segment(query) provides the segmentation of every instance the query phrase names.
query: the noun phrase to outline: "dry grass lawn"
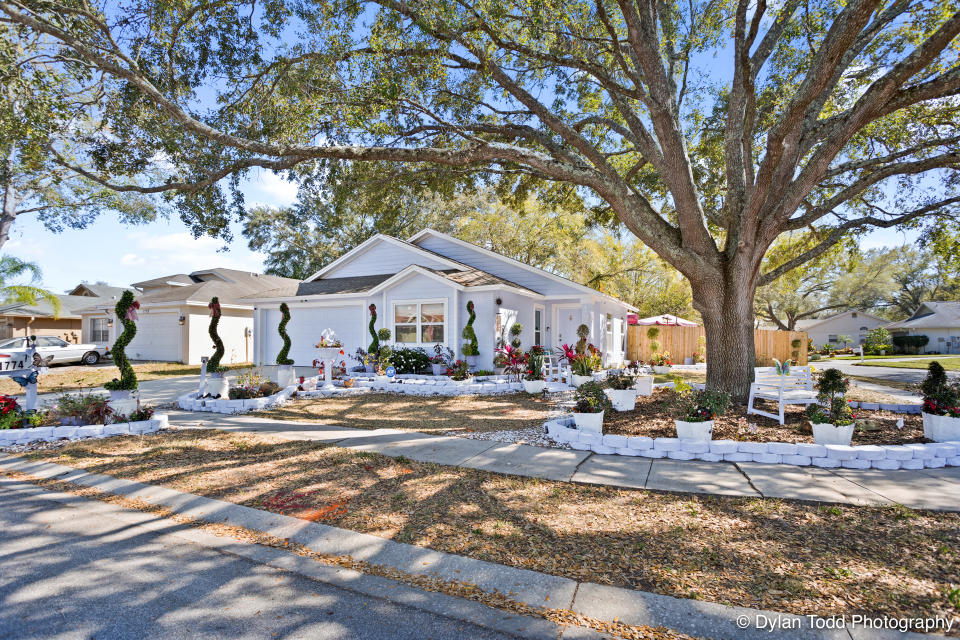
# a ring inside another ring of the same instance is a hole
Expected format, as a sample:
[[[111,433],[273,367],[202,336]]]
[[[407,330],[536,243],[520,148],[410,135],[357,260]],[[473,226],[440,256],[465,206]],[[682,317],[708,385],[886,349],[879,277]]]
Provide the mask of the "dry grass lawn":
[[[833,615],[864,613],[902,617],[957,616],[960,609],[960,514],[916,512],[903,508],[821,507],[779,500],[688,496],[584,486],[419,463],[310,442],[284,440],[265,434],[229,434],[212,431],[185,431],[140,438],[120,438],[74,443],[61,449],[34,453],[33,457],[265,509],[435,549],[572,578],[690,598],[804,614]]]
[[[314,421],[341,426],[365,429],[389,428],[406,429],[435,434],[464,430],[487,431],[524,428],[542,424],[548,419],[552,404],[549,400],[520,393],[494,396],[479,396],[427,397],[382,393],[368,393],[354,396],[300,399],[280,408],[254,415],[284,420]]]
[[[119,369],[115,366],[78,366],[52,366],[48,373],[38,377],[38,393],[60,392],[99,387],[115,378],[119,377]],[[200,366],[158,362],[156,363],[142,363],[133,365],[139,381],[162,379],[170,377],[200,374]],[[22,395],[25,390],[8,377],[0,377],[0,393],[8,395]],[[230,370],[250,368],[251,363],[241,364],[223,365]]]

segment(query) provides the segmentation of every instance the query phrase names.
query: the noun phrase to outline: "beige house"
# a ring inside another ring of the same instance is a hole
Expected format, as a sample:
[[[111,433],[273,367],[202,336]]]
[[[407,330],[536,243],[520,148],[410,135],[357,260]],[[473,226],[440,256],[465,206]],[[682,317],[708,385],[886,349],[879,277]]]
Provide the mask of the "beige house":
[[[89,335],[83,331],[82,320],[79,310],[88,307],[92,304],[114,304],[125,289],[107,285],[82,283],[66,294],[57,296],[60,302],[59,314],[55,315],[53,306],[47,300],[41,300],[35,305],[15,303],[0,306],[0,339],[31,336],[54,336],[74,344],[85,342],[92,342]]]
[[[910,318],[889,324],[887,328],[893,336],[902,335],[925,335],[930,339],[923,351],[928,352],[950,354],[960,353],[960,302],[952,301],[933,301],[922,303]]]
[[[849,347],[856,347],[864,343],[869,332],[888,323],[886,319],[861,311],[848,311],[828,317],[798,320],[795,330],[807,332],[809,338],[817,348],[826,345],[834,349]],[[851,340],[845,343],[840,337],[846,336]]]
[[[210,319],[208,305],[213,297],[218,296],[222,312],[218,333],[224,343],[225,353],[223,360],[225,364],[249,362],[253,356],[253,304],[240,298],[297,282],[286,278],[223,268],[213,268],[185,274],[175,274],[132,284],[140,305],[136,336],[125,351],[132,360],[179,362],[187,364],[199,364],[202,357],[212,355],[213,345],[208,333]],[[94,343],[112,345],[121,326],[114,319],[114,303],[89,305],[80,310],[84,334]]]

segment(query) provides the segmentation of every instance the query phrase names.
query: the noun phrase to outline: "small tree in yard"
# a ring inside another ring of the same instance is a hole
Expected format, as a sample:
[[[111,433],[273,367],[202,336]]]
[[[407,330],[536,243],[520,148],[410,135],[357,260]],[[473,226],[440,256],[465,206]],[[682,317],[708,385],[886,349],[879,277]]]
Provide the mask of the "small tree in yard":
[[[887,351],[892,349],[892,340],[891,335],[888,330],[883,327],[878,327],[867,333],[864,344],[864,352],[871,355],[878,355],[883,351]]]
[[[146,194],[169,192],[184,219],[210,233],[229,229],[230,211],[247,216],[237,182],[254,167],[296,172],[338,162],[412,162],[436,190],[448,193],[468,183],[494,179],[518,197],[537,189],[547,198],[587,203],[600,220],[624,227],[688,278],[710,348],[706,386],[744,399],[754,375],[754,292],[848,238],[877,227],[920,227],[937,218],[957,218],[960,132],[955,124],[960,67],[956,54],[960,11],[952,2],[849,0],[759,2],[559,0],[543,3],[436,1],[307,2],[298,4],[230,2],[192,7],[156,0],[76,3],[69,0],[24,3],[0,0],[2,20],[47,49],[11,54],[13,63],[60,74],[50,93],[69,96],[86,87],[70,114],[103,124],[78,136],[74,154],[55,156],[57,163],[106,188]],[[808,234],[810,246],[776,264],[763,264],[766,251],[784,234]],[[161,154],[163,179],[133,182]],[[716,74],[718,62],[731,74]]]
[[[138,382],[135,371],[126,356],[125,349],[136,335],[136,312],[140,305],[135,299],[131,291],[125,290],[115,307],[115,313],[118,320],[123,325],[123,331],[116,339],[111,352],[114,360],[121,373],[121,377],[105,383],[104,388],[111,391],[132,391],[138,387]]]

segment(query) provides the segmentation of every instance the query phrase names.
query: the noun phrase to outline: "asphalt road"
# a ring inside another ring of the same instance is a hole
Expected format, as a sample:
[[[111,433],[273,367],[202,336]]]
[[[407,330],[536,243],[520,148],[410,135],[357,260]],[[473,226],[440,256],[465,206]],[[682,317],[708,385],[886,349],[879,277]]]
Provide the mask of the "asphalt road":
[[[0,639],[232,638],[389,639],[497,639],[509,637],[463,622],[345,590],[194,543],[176,534],[177,525],[142,514],[121,518],[112,506],[89,501],[71,507],[49,500],[44,490],[0,479]]]
[[[837,368],[847,375],[854,375],[875,378],[878,384],[883,384],[883,380],[911,383],[920,383],[926,375],[926,369],[917,369],[876,366],[855,366],[854,361],[815,361],[810,363],[819,369],[832,368]],[[960,378],[960,372],[948,371],[948,376],[955,379]]]

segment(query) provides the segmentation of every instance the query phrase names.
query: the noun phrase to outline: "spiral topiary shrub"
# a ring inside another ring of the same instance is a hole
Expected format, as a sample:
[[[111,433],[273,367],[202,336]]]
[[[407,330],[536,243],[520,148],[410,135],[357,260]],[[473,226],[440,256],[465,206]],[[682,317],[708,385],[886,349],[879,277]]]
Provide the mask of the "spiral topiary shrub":
[[[478,340],[472,325],[475,321],[476,315],[474,308],[474,302],[468,301],[466,306],[469,316],[469,318],[461,334],[463,339],[467,342],[463,348],[463,352],[464,356],[479,356],[479,349]]]
[[[283,341],[283,345],[275,360],[278,365],[290,365],[294,364],[294,360],[288,357],[291,346],[291,340],[286,331],[286,327],[291,317],[288,305],[285,303],[281,303],[279,309],[281,313],[281,320],[278,326],[278,332]]]
[[[375,326],[377,318],[376,305],[371,303],[369,306],[370,318],[368,330],[372,338],[372,341],[368,348],[368,354],[376,354],[379,350],[379,340]]]
[[[219,364],[225,352],[223,342],[218,333],[218,327],[221,315],[221,308],[219,302],[218,297],[214,296],[208,306],[211,318],[208,333],[214,344],[214,353],[208,362],[206,370],[210,373],[223,373],[227,369]]]
[[[136,311],[139,307],[139,303],[135,300],[132,292],[128,290],[124,292],[115,307],[116,318],[123,324],[123,331],[114,344],[112,350],[113,359],[121,373],[121,377],[108,382],[103,386],[108,390],[113,391],[131,391],[139,387],[135,372],[124,351],[136,334]]]

